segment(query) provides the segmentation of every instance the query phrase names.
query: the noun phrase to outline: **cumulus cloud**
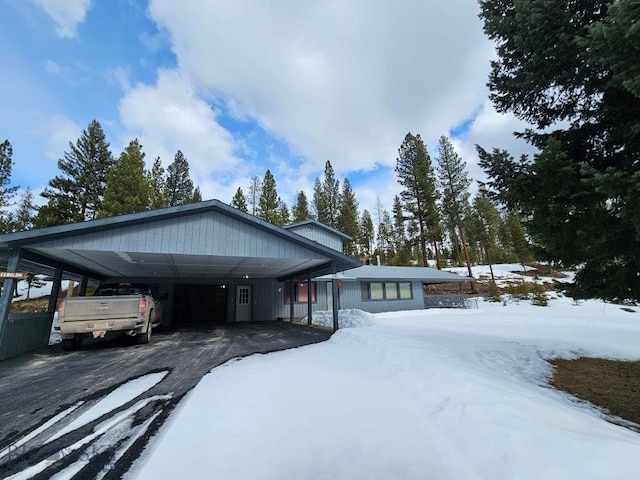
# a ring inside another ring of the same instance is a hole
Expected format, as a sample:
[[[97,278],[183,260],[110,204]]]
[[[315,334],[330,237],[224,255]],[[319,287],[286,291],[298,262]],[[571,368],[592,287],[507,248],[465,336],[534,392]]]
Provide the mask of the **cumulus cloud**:
[[[87,11],[91,8],[92,0],[31,0],[38,6],[43,9],[56,24],[56,33],[63,38],[77,38],[77,29],[78,25],[84,22]]]
[[[435,139],[470,116],[483,102],[486,96],[485,84],[493,48],[483,34],[477,16],[478,8],[475,0],[457,0],[450,2],[412,0],[396,3],[365,0],[332,0],[324,2],[239,2],[186,0],[178,3],[171,0],[150,0],[149,10],[153,19],[168,32],[180,69],[194,81],[197,88],[224,99],[237,116],[253,118],[272,135],[285,139],[295,155],[300,155],[320,170],[328,158],[338,171],[369,170],[378,165],[394,165],[397,148],[407,131],[419,133],[426,139]]]
[[[152,85],[139,83],[129,89],[119,103],[119,112],[128,140],[135,137],[140,140],[147,155],[148,164],[156,157],[160,156],[165,167],[171,162],[178,149],[182,151],[189,162],[192,177],[201,188],[205,198],[224,198],[215,191],[217,186],[230,184],[229,178],[242,173],[242,165],[235,155],[236,146],[230,133],[218,123],[215,112],[211,109],[210,105],[199,97],[195,88],[188,78],[175,69],[159,71],[156,83]]]

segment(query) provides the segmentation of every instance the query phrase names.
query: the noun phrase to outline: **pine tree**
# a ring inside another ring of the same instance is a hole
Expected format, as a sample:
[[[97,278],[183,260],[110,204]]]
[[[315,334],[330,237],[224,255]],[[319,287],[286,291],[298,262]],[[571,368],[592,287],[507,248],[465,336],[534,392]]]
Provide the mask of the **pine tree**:
[[[6,140],[0,144],[0,230],[3,234],[12,231],[13,216],[6,212],[5,208],[11,205],[11,201],[19,187],[17,186],[10,186],[12,169],[14,163],[12,159],[13,151],[10,141]]]
[[[349,179],[345,177],[342,187],[340,208],[336,223],[337,230],[350,236],[352,240],[344,243],[344,253],[351,255],[355,255],[357,250],[356,244],[359,228],[359,220],[358,203],[354,192],[351,186]]]
[[[149,188],[149,209],[153,210],[168,207],[168,202],[166,196],[166,182],[165,171],[162,165],[160,157],[155,158],[151,171],[147,173]]]
[[[330,161],[326,161],[324,175],[322,182],[317,178],[314,187],[314,203],[317,213],[317,220],[322,223],[337,230],[338,226],[338,218],[340,211],[339,209],[341,200],[340,195],[340,187],[339,182],[335,177],[334,171]]]
[[[294,223],[303,221],[312,218],[306,194],[302,191],[299,191],[296,198],[296,201],[293,206],[292,210]]]
[[[392,210],[393,218],[393,229],[394,257],[390,262],[390,264],[397,265],[408,265],[411,259],[411,255],[407,233],[406,220],[402,204],[400,197],[397,194],[394,198]]]
[[[98,212],[100,217],[108,217],[145,211],[150,202],[149,195],[150,190],[148,177],[145,173],[144,153],[138,139],[133,139],[121,154],[116,162],[109,170],[106,177],[106,184],[102,209]]]
[[[398,156],[395,169],[399,182],[404,188],[400,194],[404,204],[404,208],[415,221],[419,232],[418,239],[424,266],[428,266],[427,242],[432,241],[437,266],[440,270],[440,262],[438,244],[442,234],[440,228],[440,217],[437,205],[438,194],[436,186],[436,181],[431,161],[420,135],[414,135],[408,133],[398,151]]]
[[[40,208],[35,223],[39,227],[79,222],[96,218],[97,212],[102,209],[102,204],[106,182],[106,176],[108,171],[114,163],[105,135],[100,124],[97,120],[93,120],[83,132],[75,144],[69,143],[70,151],[64,153],[64,157],[58,161],[58,167],[62,173],[49,181],[48,187],[40,194],[49,201]]]
[[[475,196],[473,203],[473,211],[472,218],[473,234],[481,248],[485,263],[489,265],[492,282],[495,282],[495,278],[492,265],[497,247],[497,239],[501,221],[500,214],[492,201],[484,194],[481,192]]]
[[[195,203],[202,202],[203,200],[201,191],[199,186],[196,186],[193,191],[193,193],[189,199],[186,203]]]
[[[30,188],[27,188],[25,192],[22,195],[15,214],[15,224],[14,231],[22,231],[32,229],[36,210],[36,207],[34,203],[34,195]]]
[[[516,214],[512,212],[508,214],[506,223],[508,228],[511,240],[512,249],[517,258],[519,263],[523,266],[523,270],[526,271],[526,263],[532,261],[533,257],[527,241],[525,233],[521,223]]]
[[[640,64],[637,46],[640,42],[637,0],[628,0],[584,2],[502,1],[481,0],[480,4],[485,33],[496,43],[497,53],[489,79],[490,97],[499,112],[509,112],[532,126],[521,135],[540,151],[536,155],[517,162],[508,155],[487,157],[489,184],[497,200],[526,220],[527,232],[545,260],[578,267],[575,289],[582,296],[596,296],[612,300],[640,299],[640,241],[640,140],[640,89],[638,79]]]
[[[389,264],[389,260],[394,254],[393,247],[394,243],[393,232],[393,226],[391,216],[387,210],[382,210],[381,219],[377,231],[377,243],[379,252],[385,265]]]
[[[442,193],[442,210],[444,214],[446,225],[453,230],[457,230],[464,255],[469,277],[473,277],[465,233],[463,225],[464,213],[468,206],[470,193],[469,188],[471,181],[466,170],[466,164],[457,153],[446,136],[442,136],[439,141],[438,158],[437,156],[439,182]]]
[[[252,176],[249,187],[249,191],[247,199],[250,209],[250,213],[255,216],[258,214],[259,202],[262,190],[262,184],[260,180],[257,176]]]
[[[278,206],[277,225],[284,226],[282,225],[287,225],[291,223],[291,218],[289,209],[286,203],[279,197],[277,202]]]
[[[174,206],[186,204],[193,195],[194,186],[190,177],[188,161],[180,150],[178,150],[173,161],[167,168],[167,175],[165,185],[165,194],[168,206]]]
[[[257,216],[262,219],[274,224],[279,224],[278,197],[275,179],[269,169],[267,170],[262,181],[262,190],[260,195]]]
[[[365,263],[370,264],[373,251],[374,233],[374,225],[369,211],[366,208],[362,213],[359,225],[358,244],[359,244],[361,253],[365,259]]]
[[[242,188],[238,186],[238,188],[232,199],[231,206],[243,212],[248,213],[248,210],[246,200]]]

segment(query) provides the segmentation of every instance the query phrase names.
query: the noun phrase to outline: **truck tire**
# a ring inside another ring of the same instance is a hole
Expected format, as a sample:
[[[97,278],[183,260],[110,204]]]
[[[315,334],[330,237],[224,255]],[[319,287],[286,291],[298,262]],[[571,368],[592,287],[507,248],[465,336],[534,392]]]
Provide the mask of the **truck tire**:
[[[140,334],[136,336],[136,340],[138,344],[148,344],[150,341],[152,333],[151,315],[147,323],[147,329],[145,333]]]
[[[84,336],[80,334],[76,334],[72,339],[62,339],[62,347],[64,351],[71,351],[80,349],[82,345]]]

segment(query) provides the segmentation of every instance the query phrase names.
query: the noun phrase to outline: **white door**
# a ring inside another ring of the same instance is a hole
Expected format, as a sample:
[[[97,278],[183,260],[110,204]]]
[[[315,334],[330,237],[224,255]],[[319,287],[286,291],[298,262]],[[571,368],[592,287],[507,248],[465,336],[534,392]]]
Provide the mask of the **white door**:
[[[236,306],[235,321],[251,321],[251,311],[252,307],[251,294],[251,286],[246,286],[238,285],[236,289]]]

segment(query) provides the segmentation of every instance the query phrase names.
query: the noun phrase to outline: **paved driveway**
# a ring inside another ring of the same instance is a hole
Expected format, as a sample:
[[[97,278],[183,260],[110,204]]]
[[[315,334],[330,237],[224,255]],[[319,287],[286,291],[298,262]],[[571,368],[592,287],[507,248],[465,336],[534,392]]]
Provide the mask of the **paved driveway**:
[[[163,422],[180,399],[211,369],[233,358],[258,353],[266,353],[324,341],[330,337],[330,332],[282,322],[259,322],[156,333],[150,345],[134,345],[130,338],[124,337],[87,345],[77,352],[63,353],[60,346],[52,346],[37,352],[0,362],[0,478],[28,469],[37,477],[48,478],[59,472],[69,475],[76,471],[80,473],[79,478],[120,478],[129,468],[153,434]],[[81,416],[87,423],[57,438],[56,433]],[[133,385],[144,385],[151,377],[163,379],[138,395]],[[108,410],[109,398],[116,407]]]

